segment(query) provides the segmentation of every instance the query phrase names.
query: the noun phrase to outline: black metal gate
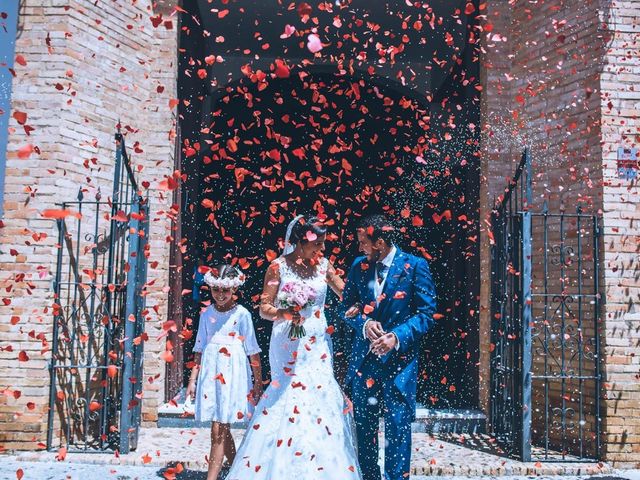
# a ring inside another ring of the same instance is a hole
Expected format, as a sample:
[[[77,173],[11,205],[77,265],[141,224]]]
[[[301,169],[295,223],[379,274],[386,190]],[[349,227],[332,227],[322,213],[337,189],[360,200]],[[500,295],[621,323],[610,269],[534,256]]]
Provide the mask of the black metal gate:
[[[76,200],[62,203],[52,216],[56,217],[59,236],[54,288],[52,354],[50,366],[50,395],[47,440],[47,449],[64,446],[70,451],[96,451],[111,449],[125,453],[136,448],[141,406],[145,288],[148,251],[148,203],[140,194],[127,153],[123,136],[117,132],[115,165],[112,197],[103,201],[99,190],[94,200],[86,200],[83,188],[79,190]]]
[[[599,328],[600,310],[599,277],[600,219],[597,215],[584,214],[578,205],[576,213],[550,212],[546,201],[541,212],[531,212],[532,195],[531,158],[526,148],[515,174],[492,215],[491,338],[491,375],[490,430],[506,452],[524,461],[533,459],[570,461],[600,458],[600,407]]]

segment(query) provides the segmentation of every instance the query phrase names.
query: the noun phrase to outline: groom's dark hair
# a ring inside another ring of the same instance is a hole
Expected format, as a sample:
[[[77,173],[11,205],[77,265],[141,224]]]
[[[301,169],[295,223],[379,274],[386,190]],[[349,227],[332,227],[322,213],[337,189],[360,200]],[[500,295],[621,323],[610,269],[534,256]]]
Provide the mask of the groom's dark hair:
[[[395,243],[395,229],[393,224],[387,216],[383,214],[374,214],[362,218],[358,224],[358,229],[362,229],[367,236],[374,242],[382,238],[386,244],[390,246]]]

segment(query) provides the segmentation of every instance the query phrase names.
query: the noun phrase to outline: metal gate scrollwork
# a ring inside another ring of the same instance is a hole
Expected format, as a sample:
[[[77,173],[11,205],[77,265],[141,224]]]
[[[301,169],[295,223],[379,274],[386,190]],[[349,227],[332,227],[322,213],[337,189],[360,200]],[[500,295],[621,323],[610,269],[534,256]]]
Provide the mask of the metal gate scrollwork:
[[[70,451],[86,451],[117,450],[124,453],[136,448],[141,406],[145,290],[148,250],[148,201],[141,196],[127,153],[123,135],[118,132],[115,137],[116,149],[112,196],[104,201],[99,190],[92,200],[86,199],[84,189],[80,189],[75,200],[62,203],[58,221],[57,263],[54,282],[53,327],[47,441],[47,449],[63,446]]]
[[[601,231],[599,216],[584,213],[578,204],[575,213],[551,212],[546,201],[539,213],[531,210],[532,196],[531,157],[526,148],[515,174],[492,214],[491,283],[491,366],[490,430],[501,447],[508,453],[522,460],[573,461],[600,458],[600,360],[599,327],[600,316],[599,255]]]

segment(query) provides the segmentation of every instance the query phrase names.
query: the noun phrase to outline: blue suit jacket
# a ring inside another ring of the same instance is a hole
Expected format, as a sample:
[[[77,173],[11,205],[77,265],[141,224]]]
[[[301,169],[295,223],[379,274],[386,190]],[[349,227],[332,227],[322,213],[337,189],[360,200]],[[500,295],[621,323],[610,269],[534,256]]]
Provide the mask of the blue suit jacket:
[[[394,379],[394,383],[413,408],[415,408],[420,340],[433,324],[433,315],[436,310],[436,292],[427,261],[397,249],[393,262],[388,272],[380,304],[376,306],[373,290],[373,283],[375,279],[375,265],[369,263],[366,257],[358,257],[354,262],[349,272],[339,313],[341,318],[354,329],[354,342],[349,363],[346,381],[349,386],[361,365],[369,351],[370,342],[362,334],[365,322],[369,319],[379,321],[385,331],[395,333],[399,340],[399,350],[394,350],[381,357],[386,369]],[[356,302],[364,306],[369,305],[374,309],[369,313],[348,319],[343,313]]]

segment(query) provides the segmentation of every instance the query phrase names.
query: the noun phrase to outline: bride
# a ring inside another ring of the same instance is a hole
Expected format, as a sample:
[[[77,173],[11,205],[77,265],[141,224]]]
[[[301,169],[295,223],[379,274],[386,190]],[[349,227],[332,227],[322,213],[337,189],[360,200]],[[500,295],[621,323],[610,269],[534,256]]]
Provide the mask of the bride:
[[[227,480],[263,479],[270,480],[289,478],[297,480],[314,479],[361,479],[351,427],[350,410],[333,374],[332,355],[324,310],[328,284],[336,294],[341,295],[344,284],[329,261],[322,256],[327,229],[316,217],[297,216],[288,226],[283,255],[271,263],[266,274],[259,312],[263,318],[274,322],[270,341],[269,354],[272,380],[255,409],[243,440],[227,476]],[[283,301],[290,291],[305,291],[310,299],[301,309]]]

